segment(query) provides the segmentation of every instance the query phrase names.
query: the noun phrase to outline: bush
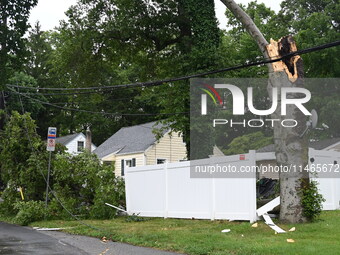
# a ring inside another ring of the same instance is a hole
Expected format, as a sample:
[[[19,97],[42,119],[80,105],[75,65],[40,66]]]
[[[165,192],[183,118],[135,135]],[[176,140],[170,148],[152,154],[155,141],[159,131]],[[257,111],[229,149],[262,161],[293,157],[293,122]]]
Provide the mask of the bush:
[[[4,189],[2,196],[3,201],[0,205],[0,213],[3,215],[16,215],[17,211],[14,207],[15,203],[21,200],[21,196],[17,189],[21,187],[26,201],[40,201],[45,199],[45,194],[46,184],[43,175],[47,176],[48,153],[46,150],[46,145],[37,134],[35,121],[31,118],[29,113],[22,115],[14,111],[11,115],[10,119],[6,122],[4,129],[0,133],[0,190]],[[56,151],[53,156],[64,150],[64,146],[57,144]]]
[[[302,200],[303,212],[306,218],[307,218],[311,221],[313,221],[319,217],[322,211],[322,204],[325,200],[321,194],[319,192],[317,186],[318,183],[316,181],[312,181],[302,189]]]
[[[109,203],[118,206],[118,205],[125,206],[125,184],[123,179],[119,177],[115,177],[113,172],[109,167],[108,169],[104,169],[98,173],[99,180],[99,184],[95,192],[94,203],[91,209],[90,214],[91,218],[100,219],[110,219],[116,216],[117,210],[104,204]]]
[[[46,214],[46,210],[44,202],[40,201],[29,201],[27,202],[17,202],[14,206],[14,208],[19,211],[18,212],[14,219],[17,224],[23,225],[27,225],[32,222],[37,221],[44,219],[44,218]]]
[[[98,158],[93,154],[83,153],[75,156],[64,154],[58,155],[53,165],[52,185],[55,192],[59,199],[68,210],[73,214],[83,218],[89,217],[103,219],[109,219],[115,216],[116,210],[105,205],[106,202],[116,205],[125,205],[125,194],[124,181],[120,178],[116,178],[114,174],[114,169],[113,165],[105,165],[101,164]],[[59,202],[53,199],[49,207],[52,215],[58,218],[70,218],[69,214],[60,206]]]
[[[36,133],[36,126],[29,114],[21,115],[17,112],[13,112],[11,117],[0,134],[0,187],[2,192],[1,196],[4,201],[0,203],[0,214],[7,216],[17,215],[18,223],[26,225],[30,221],[35,210],[40,211],[39,206],[40,202],[32,202],[45,200],[46,183],[43,176],[47,175],[48,154],[46,150],[46,145]],[[50,181],[50,185],[59,199],[56,199],[53,194],[49,193],[50,198],[47,217],[51,219],[68,219],[72,217],[69,212],[74,215],[84,218],[92,217],[97,218],[111,218],[115,216],[116,210],[107,206],[105,202],[117,205],[124,205],[125,201],[124,188],[124,182],[114,176],[114,166],[102,165],[96,155],[85,153],[73,156],[64,152],[64,147],[57,143],[56,150],[53,154]],[[24,197],[27,203],[18,203],[21,199],[18,187],[23,189]],[[37,214],[38,219],[41,214]]]

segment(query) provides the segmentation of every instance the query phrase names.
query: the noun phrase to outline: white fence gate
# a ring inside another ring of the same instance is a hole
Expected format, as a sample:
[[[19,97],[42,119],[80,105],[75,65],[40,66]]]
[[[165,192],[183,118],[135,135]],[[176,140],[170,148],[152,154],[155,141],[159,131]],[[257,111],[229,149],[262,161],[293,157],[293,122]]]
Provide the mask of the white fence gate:
[[[183,162],[148,166],[136,167],[127,169],[125,177],[127,210],[129,214],[135,213],[141,216],[154,217],[160,217],[210,219],[247,220],[252,222],[256,220],[256,177],[254,173],[252,178],[190,178],[190,162]],[[251,151],[243,156],[237,155],[215,158],[213,162],[229,163],[236,166],[252,166],[256,164],[254,151]],[[193,163],[199,163],[202,161],[198,160]],[[206,160],[202,160],[203,165]]]

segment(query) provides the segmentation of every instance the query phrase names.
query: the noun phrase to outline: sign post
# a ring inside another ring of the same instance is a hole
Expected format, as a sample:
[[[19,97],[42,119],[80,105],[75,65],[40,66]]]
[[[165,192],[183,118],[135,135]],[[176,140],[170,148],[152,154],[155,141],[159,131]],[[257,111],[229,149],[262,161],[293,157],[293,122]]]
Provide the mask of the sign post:
[[[49,127],[48,129],[47,144],[47,151],[49,151],[49,156],[48,169],[48,173],[46,183],[46,194],[45,205],[47,208],[48,201],[49,185],[50,171],[51,161],[51,157],[52,151],[55,151],[56,137],[57,132],[57,128],[53,127]]]

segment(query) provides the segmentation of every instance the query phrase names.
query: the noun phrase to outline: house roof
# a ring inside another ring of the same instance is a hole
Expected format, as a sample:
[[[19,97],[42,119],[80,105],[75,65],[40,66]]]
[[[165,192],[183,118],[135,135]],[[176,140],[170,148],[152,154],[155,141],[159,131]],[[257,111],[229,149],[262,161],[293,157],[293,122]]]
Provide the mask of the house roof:
[[[85,136],[84,135],[83,133],[76,133],[74,134],[73,134],[65,136],[59,137],[56,139],[56,143],[60,143],[61,144],[66,145],[74,139],[79,135]]]
[[[312,142],[310,143],[310,147],[311,147],[317,150],[321,150],[333,145],[339,142],[340,142],[340,137],[336,138],[333,138],[321,140],[322,141]]]
[[[143,124],[129,127],[122,128],[109,138],[95,150],[94,149],[94,153],[98,155],[99,158],[102,158],[108,155],[113,153],[120,154],[124,154],[140,152],[144,151],[156,142],[157,139],[155,134],[153,133],[153,129],[159,129],[165,126],[163,124],[159,124],[155,125],[157,122],[151,122]],[[164,129],[163,134],[168,131]]]
[[[329,138],[331,139],[326,139],[319,141],[314,141],[309,143],[309,147],[318,150],[322,150],[330,146],[339,142],[340,142],[340,138]],[[270,144],[257,150],[257,152],[273,152],[275,151],[275,147],[274,144]]]

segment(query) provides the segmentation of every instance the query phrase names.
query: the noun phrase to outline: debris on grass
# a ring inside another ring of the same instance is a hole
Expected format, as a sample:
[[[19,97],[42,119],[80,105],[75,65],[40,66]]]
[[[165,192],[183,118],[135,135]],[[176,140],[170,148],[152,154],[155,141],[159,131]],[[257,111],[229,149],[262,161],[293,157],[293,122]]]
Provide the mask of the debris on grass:
[[[280,234],[282,233],[286,233],[286,231],[285,231],[276,225],[275,224],[269,216],[268,214],[264,214],[262,215],[264,219],[266,224],[276,232]]]
[[[289,229],[289,232],[293,232],[297,229],[295,227],[291,227],[293,228]]]
[[[256,228],[258,227],[258,223],[255,223],[251,225],[251,227]]]
[[[223,233],[227,233],[231,231],[230,229],[225,229],[221,231]]]
[[[68,229],[70,229],[74,227],[60,228],[45,228],[37,227],[33,227],[34,230],[41,231],[58,231]]]
[[[295,240],[293,239],[287,239],[287,242],[290,243],[295,243]]]
[[[268,211],[270,211],[274,208],[280,204],[280,197],[277,197],[268,203],[256,210],[258,217],[262,216],[265,221],[265,223],[277,233],[286,233],[286,231],[285,231],[276,225],[275,224],[272,220],[270,216],[268,215]]]

